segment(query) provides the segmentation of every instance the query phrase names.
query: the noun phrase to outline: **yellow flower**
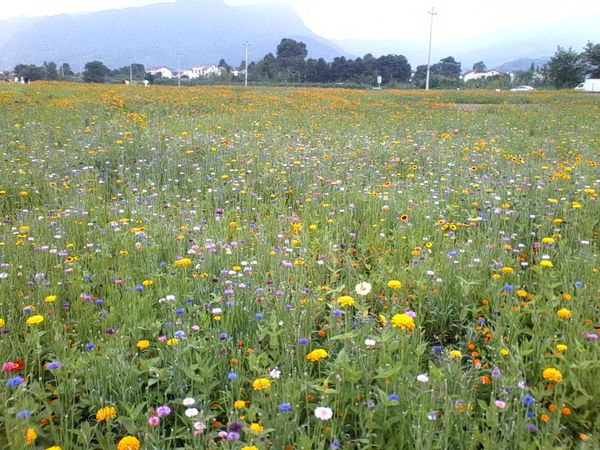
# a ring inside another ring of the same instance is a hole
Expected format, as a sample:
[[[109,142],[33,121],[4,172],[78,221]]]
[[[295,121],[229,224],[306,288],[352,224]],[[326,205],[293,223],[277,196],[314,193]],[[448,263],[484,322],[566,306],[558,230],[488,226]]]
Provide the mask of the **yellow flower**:
[[[561,297],[563,298],[561,299],[568,301],[572,299],[572,295],[569,293],[562,293]]]
[[[254,380],[252,384],[253,390],[263,390],[269,388],[271,384],[270,380],[267,378],[258,378]]]
[[[462,353],[458,350],[453,350],[449,351],[449,356],[454,359],[458,359],[462,358]]]
[[[154,284],[153,280],[147,279],[145,280],[143,280],[142,285],[146,287],[150,286]]]
[[[509,350],[505,348],[501,349],[500,348],[500,352],[499,350],[501,356],[508,356],[509,354]]]
[[[259,450],[258,447],[257,447],[253,445],[249,446],[245,446],[240,449],[242,450]]]
[[[121,439],[117,445],[117,450],[139,450],[140,448],[140,442],[137,438],[133,436],[127,435]]]
[[[562,381],[563,380],[563,376],[561,372],[558,369],[554,368],[546,368],[543,372],[543,378],[550,381],[555,382],[557,383]]]
[[[62,450],[62,448],[61,447],[57,445],[54,445],[50,447],[45,450]]]
[[[355,300],[350,296],[342,296],[338,298],[338,303],[342,306],[350,306],[354,304],[355,302]]]
[[[554,267],[552,261],[548,260],[543,260],[540,262],[540,266],[543,267],[550,268]]]
[[[557,351],[562,352],[563,352],[567,351],[568,347],[567,345],[563,344],[557,344],[556,347]]]
[[[44,316],[40,315],[34,315],[30,317],[29,317],[26,322],[28,326],[39,324],[43,322],[44,320]]]
[[[258,434],[263,432],[264,431],[264,427],[258,423],[251,423],[249,427],[252,432]]]
[[[506,266],[502,268],[501,271],[506,274],[512,274],[514,273],[514,269],[511,267]]]
[[[174,264],[177,267],[186,267],[191,265],[192,263],[191,259],[189,258],[182,258],[180,259],[175,261]]]
[[[393,327],[410,330],[413,330],[415,327],[415,323],[413,318],[405,313],[400,314],[396,314],[392,317],[391,321]]]
[[[387,287],[391,289],[398,289],[402,287],[402,283],[398,280],[389,280],[387,284]]]
[[[526,290],[520,289],[521,290],[517,290],[516,293],[518,297],[527,297],[528,294]]]
[[[105,421],[109,421],[113,419],[117,416],[117,411],[115,407],[111,406],[107,406],[101,408],[97,410],[96,415],[96,420],[99,422]]]
[[[57,298],[57,296],[55,295],[49,295],[45,297],[44,301],[48,303],[55,302]]]
[[[145,339],[141,340],[139,340],[136,344],[137,348],[141,350],[143,350],[149,347],[150,345],[150,341]]]
[[[5,325],[5,320],[2,318],[0,318],[0,328],[3,328]]]
[[[169,346],[174,346],[176,345],[181,341],[177,338],[171,338],[167,340],[166,343]]]
[[[31,429],[30,427],[26,429],[25,439],[26,441],[26,445],[28,445],[33,444],[37,437],[37,435],[36,431],[32,428]]]
[[[243,400],[236,400],[234,403],[234,408],[239,409],[244,409],[246,406],[247,402]]]
[[[572,312],[568,309],[564,308],[560,308],[556,313],[557,317],[564,319],[568,319],[571,318],[572,314]]]
[[[386,326],[388,322],[388,321],[385,315],[381,314],[380,313],[378,317],[382,326]]]
[[[547,244],[551,244],[555,242],[555,239],[551,237],[545,237],[542,239],[542,243]]]
[[[328,354],[326,350],[322,349],[315,349],[305,356],[307,360],[312,362],[316,362],[320,360],[328,357]]]

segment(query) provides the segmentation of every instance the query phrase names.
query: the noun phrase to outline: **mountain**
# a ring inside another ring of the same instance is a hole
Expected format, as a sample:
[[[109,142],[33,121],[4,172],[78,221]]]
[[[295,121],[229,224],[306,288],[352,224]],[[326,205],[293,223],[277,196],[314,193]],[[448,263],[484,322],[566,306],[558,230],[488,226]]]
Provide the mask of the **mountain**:
[[[310,57],[330,60],[337,56],[350,56],[347,52],[308,29],[297,14],[289,7],[282,5],[265,5],[229,6],[221,0],[180,0],[174,3],[159,3],[148,6],[104,11],[74,16],[65,14],[26,21],[21,26],[12,24],[12,32],[3,45],[0,39],[0,63],[5,67],[11,67],[19,63],[40,64],[45,61],[68,62],[76,70],[81,70],[85,63],[94,60],[100,60],[112,68],[128,65],[131,61],[149,66],[167,65],[176,70],[179,66],[177,53],[181,53],[182,68],[194,65],[216,63],[223,57],[230,64],[236,66],[244,59],[244,44],[247,40],[250,44],[249,61],[257,61],[269,52],[276,53],[276,47],[284,36],[305,42]],[[0,23],[0,29],[5,29],[6,20]]]
[[[534,59],[528,58],[521,58],[507,62],[501,64],[495,67],[496,70],[507,73],[518,71],[526,71],[530,69],[532,62],[535,68],[539,67],[543,67],[549,61],[550,57],[543,57]]]

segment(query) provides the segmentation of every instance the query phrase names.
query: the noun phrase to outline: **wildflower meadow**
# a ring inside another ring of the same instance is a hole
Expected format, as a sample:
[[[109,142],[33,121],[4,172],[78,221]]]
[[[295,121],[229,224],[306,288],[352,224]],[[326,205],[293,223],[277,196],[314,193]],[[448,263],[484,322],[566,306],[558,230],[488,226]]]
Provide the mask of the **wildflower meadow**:
[[[600,96],[576,92],[393,91],[291,88],[97,86],[44,82],[0,87],[0,449],[236,449],[511,449],[600,448],[600,239],[600,171]]]

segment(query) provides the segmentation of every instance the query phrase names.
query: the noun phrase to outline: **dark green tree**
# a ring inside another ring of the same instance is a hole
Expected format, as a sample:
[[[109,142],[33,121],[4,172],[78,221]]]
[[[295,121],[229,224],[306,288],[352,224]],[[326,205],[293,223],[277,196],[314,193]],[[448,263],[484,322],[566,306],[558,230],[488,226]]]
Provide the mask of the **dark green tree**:
[[[63,63],[62,66],[61,70],[62,74],[62,77],[71,77],[75,76],[75,74],[71,68],[69,63]]]
[[[583,79],[585,72],[585,66],[581,56],[571,48],[566,50],[558,45],[556,52],[547,64],[548,78],[552,85],[557,89],[573,87],[580,83]]]
[[[52,62],[44,62],[44,66],[46,73],[46,79],[51,80],[58,80],[59,77],[56,63]]]
[[[19,77],[28,78],[32,81],[42,80],[46,79],[46,70],[44,66],[29,65],[23,64],[18,64],[14,69],[15,75]]]
[[[405,56],[401,55],[391,55],[380,56],[376,61],[376,67],[378,72],[382,77],[383,84],[386,84],[392,81],[399,82],[408,82],[411,74],[411,67]]]
[[[486,65],[483,61],[479,61],[473,65],[472,70],[477,73],[482,73],[487,71],[487,69]]]
[[[592,78],[600,78],[600,43],[594,44],[588,41],[587,45],[585,46],[581,56],[585,66],[586,73]]]
[[[95,61],[87,62],[84,68],[83,75],[83,79],[85,82],[104,83],[111,72],[109,68],[104,65],[101,61]]]
[[[306,61],[303,80],[305,81],[317,83],[325,83],[329,81],[330,73],[329,65],[327,63],[322,57],[317,60],[310,58]]]
[[[226,61],[224,58],[221,58],[218,64],[218,67],[223,68],[224,68],[227,73],[231,72],[232,68]]]
[[[279,68],[286,80],[291,81],[300,81],[304,67],[306,57],[308,53],[305,43],[288,38],[284,38],[277,47],[276,57]]]
[[[272,53],[268,53],[265,57],[253,66],[251,72],[249,66],[249,70],[248,74],[250,79],[254,81],[264,81],[275,80],[278,75],[278,63],[276,58]]]

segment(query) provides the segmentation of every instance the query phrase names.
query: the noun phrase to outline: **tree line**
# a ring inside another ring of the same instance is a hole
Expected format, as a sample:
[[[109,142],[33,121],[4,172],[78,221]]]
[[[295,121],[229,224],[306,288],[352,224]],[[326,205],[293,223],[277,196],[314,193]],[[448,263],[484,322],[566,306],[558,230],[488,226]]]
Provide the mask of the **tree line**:
[[[277,47],[275,54],[269,53],[259,60],[248,65],[248,79],[253,82],[278,83],[337,83],[374,85],[379,76],[382,85],[425,87],[428,66],[419,64],[413,71],[406,57],[399,54],[391,54],[375,57],[370,53],[358,58],[335,57],[331,62],[322,59],[307,58],[308,52],[305,43],[284,37]],[[529,70],[515,72],[512,80],[506,73],[487,79],[471,80],[466,87],[508,87],[511,83],[550,86],[557,88],[574,87],[586,77],[600,78],[600,44],[588,42],[581,52],[559,47],[547,64],[540,68],[532,65]],[[85,64],[81,77],[85,82],[102,82],[128,80],[130,76],[136,80],[153,78],[145,72],[144,64],[133,64],[112,70],[99,61],[91,61]],[[430,88],[456,88],[464,85],[461,79],[461,63],[451,55],[430,66]],[[13,69],[16,77],[27,77],[31,80],[54,80],[76,78],[68,62],[58,66],[53,62],[45,62],[42,66],[19,64]],[[224,81],[235,81],[234,69],[222,58],[218,66],[225,69],[225,75],[218,80]],[[480,61],[473,66],[474,71],[483,73],[486,69],[485,64]],[[241,80],[239,73],[246,70],[246,62],[242,61],[236,72]]]

